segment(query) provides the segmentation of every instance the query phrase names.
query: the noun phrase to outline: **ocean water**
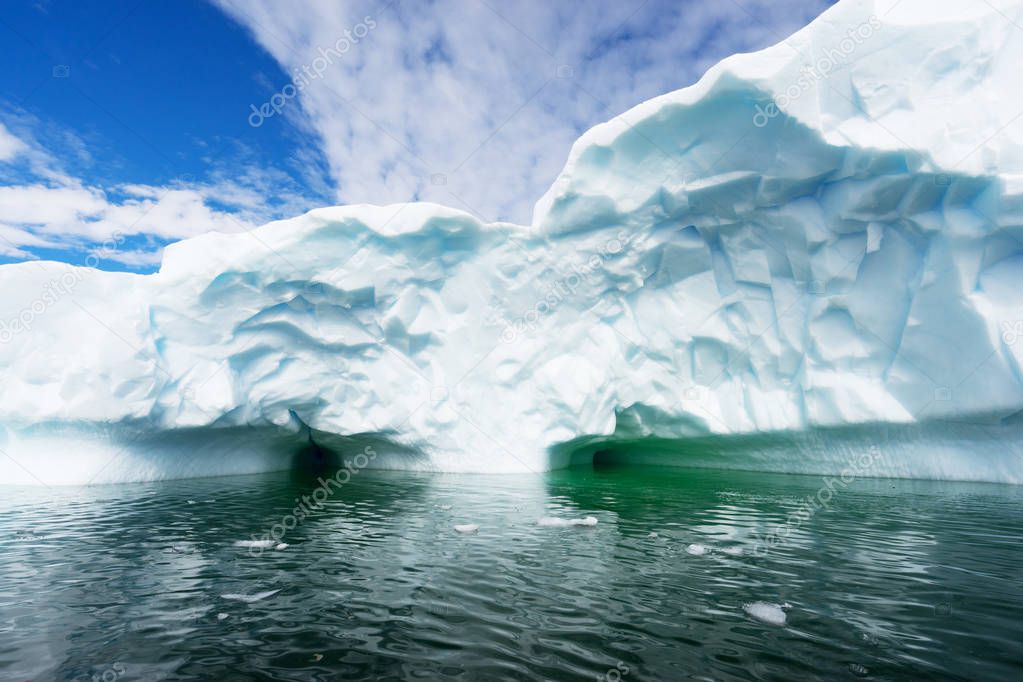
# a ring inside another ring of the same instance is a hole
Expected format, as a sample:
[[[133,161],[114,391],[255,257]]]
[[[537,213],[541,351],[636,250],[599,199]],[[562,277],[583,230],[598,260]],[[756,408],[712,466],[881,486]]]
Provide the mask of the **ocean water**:
[[[0,680],[364,679],[561,680],[1023,679],[1023,488],[1008,486],[869,479],[827,482],[820,477],[700,470],[610,467],[525,476],[473,476],[357,471],[343,485],[287,474],[80,488],[0,488]]]

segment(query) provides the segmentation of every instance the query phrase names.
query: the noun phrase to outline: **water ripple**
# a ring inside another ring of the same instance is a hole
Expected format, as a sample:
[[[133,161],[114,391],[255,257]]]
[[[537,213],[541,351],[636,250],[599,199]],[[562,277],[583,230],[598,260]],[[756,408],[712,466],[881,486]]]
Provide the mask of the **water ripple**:
[[[7,679],[439,679],[652,680],[694,678],[727,680],[824,679],[1007,679],[1023,677],[1023,592],[1018,585],[1023,556],[1023,491],[1006,486],[861,480],[836,495],[829,506],[794,524],[792,514],[822,483],[812,477],[702,471],[605,469],[523,477],[459,476],[364,472],[264,548],[235,545],[267,536],[317,484],[282,475],[56,490],[0,488],[0,678]],[[784,626],[750,617],[746,604],[786,604]],[[578,519],[596,517],[594,526],[543,527],[538,518]],[[476,534],[455,533],[455,524],[477,524]],[[773,532],[781,541],[764,545]]]

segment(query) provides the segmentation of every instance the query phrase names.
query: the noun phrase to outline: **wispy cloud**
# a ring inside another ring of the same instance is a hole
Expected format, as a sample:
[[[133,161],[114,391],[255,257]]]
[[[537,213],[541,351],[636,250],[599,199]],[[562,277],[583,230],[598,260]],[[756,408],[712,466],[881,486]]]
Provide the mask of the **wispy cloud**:
[[[11,133],[1,122],[0,125],[0,161],[10,161],[23,153],[27,150],[27,146],[18,138]]]
[[[232,232],[248,230],[271,219],[298,214],[318,204],[293,177],[276,168],[210,161],[212,170],[203,181],[185,179],[162,185],[138,184],[102,185],[68,170],[58,156],[43,145],[33,131],[42,125],[28,114],[8,114],[18,132],[0,122],[0,187],[0,256],[22,259],[36,259],[38,250],[81,253],[104,243],[104,261],[143,270],[158,265],[164,244],[211,231]],[[70,131],[61,131],[64,155],[81,158],[85,148]],[[244,154],[234,153],[233,160],[244,159]]]
[[[428,3],[393,1],[341,3],[311,0],[299,4],[262,0],[212,0],[246,28],[289,74],[296,74],[370,16],[375,27],[299,90],[283,110],[284,119],[314,133],[336,186],[336,201],[384,203],[414,199],[431,200],[476,212],[485,218],[528,222],[532,205],[556,176],[579,132],[649,98],[693,83],[712,63],[730,54],[766,47],[801,27],[831,4],[826,0],[702,0],[684,3],[643,0],[571,3],[440,0]],[[281,92],[286,83],[275,83],[267,92]]]
[[[6,105],[0,109],[0,256],[9,259],[76,256],[119,236],[116,249],[104,247],[105,261],[133,268],[152,268],[166,243],[212,230],[235,232],[328,203],[377,203],[428,200],[467,210],[486,220],[529,221],[533,205],[557,175],[575,139],[584,130],[650,97],[690,84],[719,58],[776,43],[831,4],[829,0],[692,0],[684,3],[649,0],[600,0],[570,4],[541,1],[445,0],[423,3],[406,0],[276,2],[272,0],[210,0],[249,31],[286,74],[251,74],[262,95],[236,113],[250,135],[245,143],[224,138],[203,159],[202,177],[139,182],[97,171],[98,141]],[[245,122],[266,102],[276,107],[252,129]],[[285,126],[282,136],[267,132],[273,126]],[[295,142],[281,152],[280,140]]]

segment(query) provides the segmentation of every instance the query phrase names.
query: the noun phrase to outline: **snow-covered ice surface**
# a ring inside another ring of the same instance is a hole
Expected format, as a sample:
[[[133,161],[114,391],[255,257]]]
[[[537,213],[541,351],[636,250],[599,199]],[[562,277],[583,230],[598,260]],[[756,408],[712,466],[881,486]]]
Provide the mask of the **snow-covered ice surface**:
[[[159,274],[140,276],[34,262],[0,267],[0,373],[0,482],[50,485],[257,472],[289,468],[300,456],[364,453],[367,466],[477,472],[539,471],[600,458],[796,472],[1023,482],[1023,290],[1023,91],[1018,87],[1023,51],[1023,0],[845,0],[775,48],[726,59],[694,86],[649,101],[586,133],[574,146],[563,173],[538,203],[531,225],[487,224],[461,211],[430,204],[328,207],[242,235],[210,234],[168,246]]]

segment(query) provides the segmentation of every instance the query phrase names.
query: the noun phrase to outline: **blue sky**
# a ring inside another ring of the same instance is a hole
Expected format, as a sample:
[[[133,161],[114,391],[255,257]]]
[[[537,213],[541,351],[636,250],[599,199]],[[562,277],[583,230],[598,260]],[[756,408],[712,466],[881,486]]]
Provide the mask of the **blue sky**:
[[[734,52],[755,50],[780,41],[832,4],[827,0],[627,0],[568,3],[461,0],[359,2],[248,0],[180,0],[168,3],[131,0],[11,0],[0,9],[0,46],[7,68],[0,70],[0,263],[42,258],[145,272],[157,269],[164,244],[209,230],[240,231],[325,204],[430,200],[467,210],[484,219],[529,223],[532,206],[555,177],[580,132],[650,97],[691,84],[713,63]]]

